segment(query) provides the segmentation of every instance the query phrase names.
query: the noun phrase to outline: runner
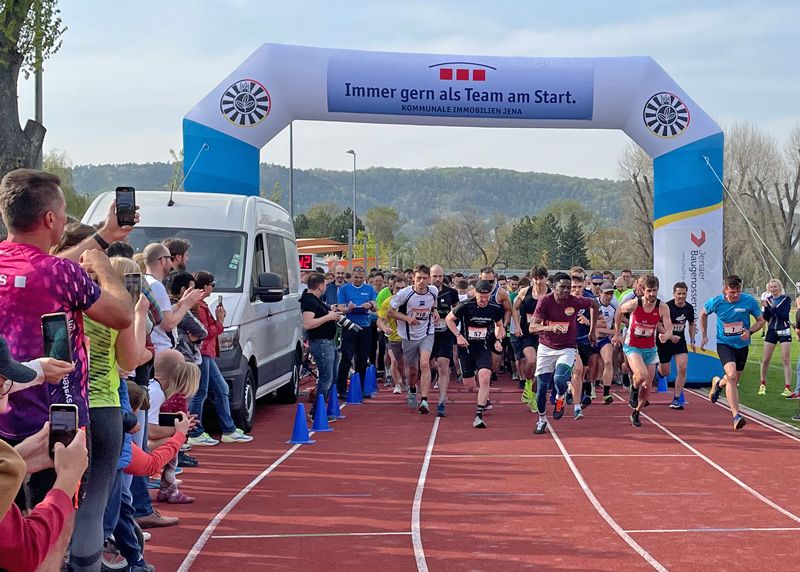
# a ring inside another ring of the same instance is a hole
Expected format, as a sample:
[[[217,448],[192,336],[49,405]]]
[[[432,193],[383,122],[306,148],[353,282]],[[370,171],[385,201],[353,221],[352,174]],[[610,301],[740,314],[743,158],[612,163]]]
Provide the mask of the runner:
[[[438,322],[438,314],[435,310],[437,301],[438,291],[435,287],[429,286],[430,270],[426,265],[418,265],[413,272],[414,281],[412,286],[407,286],[392,297],[387,315],[398,320],[398,331],[402,339],[403,355],[408,376],[409,388],[408,404],[411,409],[417,408],[417,381],[420,380],[421,390],[420,402],[418,409],[421,415],[429,413],[428,395],[430,390],[431,380],[430,360],[434,341],[434,322]]]
[[[769,294],[763,303],[763,315],[767,323],[763,357],[760,368],[761,380],[758,392],[759,395],[766,395],[766,382],[769,365],[776,345],[780,345],[784,374],[785,388],[781,395],[783,397],[790,397],[792,393],[790,386],[792,376],[791,367],[791,331],[790,312],[791,300],[785,293],[781,282],[775,278],[767,283]]]
[[[444,284],[444,275],[443,268],[439,265],[435,265],[431,267],[431,283],[438,291],[436,308],[439,316],[439,320],[436,325],[433,351],[432,356],[436,361],[436,366],[438,373],[438,383],[439,399],[437,407],[437,417],[446,417],[445,405],[450,375],[450,369],[454,354],[455,338],[445,324],[445,319],[452,309],[460,303],[458,291]]]
[[[539,345],[536,358],[537,398],[537,409],[539,417],[534,432],[536,434],[543,434],[547,428],[546,411],[547,392],[554,383],[557,392],[553,418],[558,419],[563,418],[567,388],[572,376],[572,371],[575,363],[578,309],[590,309],[590,339],[594,339],[595,310],[590,299],[582,297],[575,297],[570,294],[571,278],[567,274],[560,272],[553,277],[554,291],[542,297],[538,302],[529,329],[532,334],[539,334]],[[575,417],[580,418],[580,404],[576,404]]]
[[[659,358],[658,374],[661,379],[670,375],[672,358],[674,357],[676,365],[676,376],[674,388],[674,397],[670,405],[670,409],[684,410],[680,397],[685,384],[688,361],[688,351],[685,333],[687,324],[690,344],[695,352],[695,315],[693,306],[686,303],[688,288],[684,282],[677,282],[673,288],[673,299],[666,303],[669,310],[673,329],[667,340],[662,342],[659,336],[657,346]]]
[[[517,290],[509,292],[512,302],[513,312],[509,332],[511,347],[513,354],[518,383],[518,388],[524,391],[526,378],[531,379],[526,370],[525,359],[522,346],[521,341],[527,331],[522,329],[517,300],[522,289],[529,288],[531,284],[529,277],[523,277],[517,281]],[[523,396],[522,403],[528,403],[528,399]]]
[[[701,340],[700,349],[704,349],[708,339],[707,315],[716,313],[717,317],[716,337],[718,355],[724,370],[724,378],[714,377],[709,395],[712,403],[716,403],[723,388],[725,388],[727,400],[733,415],[733,426],[735,430],[741,429],[746,423],[745,418],[739,413],[738,384],[741,374],[745,367],[751,341],[751,335],[761,329],[765,323],[758,302],[751,295],[741,292],[742,280],[738,275],[730,275],[724,279],[723,294],[709,300],[705,304],[700,315]],[[751,316],[757,319],[751,328]]]
[[[598,328],[598,338],[596,346],[599,351],[603,366],[602,375],[604,405],[613,403],[613,398],[610,394],[610,389],[614,373],[614,354],[615,346],[612,342],[615,331],[614,326],[618,305],[614,295],[615,288],[610,282],[606,282],[600,287],[599,312],[604,321]]]
[[[395,319],[389,317],[388,313],[392,296],[396,294],[406,286],[405,277],[393,277],[392,282],[392,289],[388,296],[384,296],[384,298],[378,309],[378,317],[377,326],[388,339],[387,350],[390,360],[391,378],[387,375],[387,379],[392,379],[394,383],[393,395],[402,393],[402,385],[407,376],[404,365],[402,346],[402,340],[397,331],[397,323]]]
[[[487,267],[481,268],[479,279],[487,281],[492,284],[492,290],[490,298],[490,303],[501,306],[504,312],[503,323],[505,329],[508,329],[511,319],[513,310],[508,293],[505,289],[500,287],[497,276],[492,267]],[[497,377],[496,373],[500,366],[501,360],[501,354],[493,354],[491,381],[496,381]]]
[[[576,420],[583,418],[582,407],[588,407],[591,403],[591,385],[586,381],[592,353],[597,351],[589,339],[589,333],[591,329],[590,318],[587,314],[589,309],[582,308],[577,311],[577,330],[576,341],[579,359],[574,365],[571,383],[571,391]],[[597,311],[597,303],[590,290],[584,289],[584,278],[579,274],[572,274],[571,279],[571,295],[577,297],[583,297],[590,300]]]
[[[615,329],[619,328],[623,314],[630,314],[630,322],[625,336],[623,350],[632,373],[632,379],[629,404],[633,410],[630,419],[633,426],[641,428],[640,413],[642,408],[648,404],[647,398],[654,378],[658,357],[656,346],[656,335],[660,336],[662,341],[667,338],[667,334],[658,334],[659,323],[663,324],[664,331],[669,332],[673,330],[668,307],[657,298],[659,283],[655,276],[646,275],[639,278],[644,290],[644,296],[633,299],[621,304],[615,317]],[[619,336],[615,334],[615,344],[619,343]]]
[[[455,337],[459,350],[459,357],[465,382],[474,388],[476,373],[478,378],[477,410],[473,423],[473,428],[487,428],[483,416],[489,401],[489,388],[493,354],[501,351],[501,340],[505,334],[503,323],[503,312],[499,305],[489,303],[493,287],[490,281],[481,280],[475,286],[476,296],[458,304],[446,317],[447,328]],[[494,330],[489,329],[493,323]]]
[[[521,399],[523,403],[527,403],[533,412],[536,408],[535,391],[533,387],[533,379],[535,374],[539,337],[531,333],[530,328],[538,301],[551,291],[547,286],[548,272],[544,266],[534,266],[531,270],[532,283],[528,288],[522,289],[514,302],[514,307],[518,317],[521,335],[518,339],[519,350],[525,362],[523,373],[525,381]]]

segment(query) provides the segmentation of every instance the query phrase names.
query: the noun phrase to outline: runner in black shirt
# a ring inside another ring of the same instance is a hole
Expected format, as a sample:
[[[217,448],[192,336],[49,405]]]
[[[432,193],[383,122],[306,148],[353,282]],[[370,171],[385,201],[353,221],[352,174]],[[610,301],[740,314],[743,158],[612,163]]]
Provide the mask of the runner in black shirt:
[[[500,306],[488,303],[493,288],[489,281],[479,280],[475,288],[475,298],[464,301],[451,311],[446,318],[447,327],[454,336],[459,347],[459,354],[464,380],[474,387],[477,372],[479,385],[476,416],[473,422],[474,428],[487,428],[482,416],[488,402],[493,350],[496,354],[502,351],[501,341],[505,334],[503,323],[504,311]],[[457,327],[456,323],[460,323],[460,332]]]
[[[674,397],[670,405],[671,409],[683,410],[683,406],[680,400],[680,396],[685,384],[688,360],[688,350],[685,332],[688,328],[690,342],[693,350],[695,345],[695,314],[693,306],[686,302],[688,288],[684,282],[677,282],[673,288],[673,299],[667,302],[673,327],[672,338],[668,341],[662,342],[659,335],[656,340],[659,358],[658,375],[665,378],[670,375],[672,359],[674,356],[677,368],[674,390]]]
[[[536,364],[536,354],[539,343],[538,335],[530,334],[530,325],[539,299],[551,291],[547,286],[548,271],[544,266],[537,266],[531,269],[532,284],[519,292],[514,302],[514,308],[518,317],[519,331],[515,351],[517,359],[524,359],[525,363],[523,371],[525,381],[521,399],[534,411],[536,406],[535,391],[533,387],[533,382]]]
[[[431,270],[431,276],[432,284],[438,289],[437,302],[437,309],[440,319],[435,328],[435,335],[432,358],[436,360],[438,375],[437,379],[439,395],[439,401],[437,407],[437,416],[442,418],[446,415],[445,404],[450,375],[450,366],[453,359],[453,347],[455,343],[455,336],[448,330],[444,320],[450,312],[459,302],[459,296],[456,290],[444,284],[444,271],[440,265],[432,265]]]

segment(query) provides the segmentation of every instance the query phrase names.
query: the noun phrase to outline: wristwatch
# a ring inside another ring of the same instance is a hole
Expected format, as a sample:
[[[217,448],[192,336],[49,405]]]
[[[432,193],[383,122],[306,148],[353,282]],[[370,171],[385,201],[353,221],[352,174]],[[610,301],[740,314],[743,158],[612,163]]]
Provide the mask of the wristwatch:
[[[95,232],[91,237],[96,241],[101,248],[103,250],[104,250],[108,249],[109,245],[109,243],[103,239],[99,232]]]

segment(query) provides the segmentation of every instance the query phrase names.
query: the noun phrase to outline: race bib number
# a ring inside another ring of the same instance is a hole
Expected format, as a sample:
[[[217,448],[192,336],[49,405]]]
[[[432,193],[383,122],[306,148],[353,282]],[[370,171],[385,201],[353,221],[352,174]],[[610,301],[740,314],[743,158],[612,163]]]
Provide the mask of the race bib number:
[[[564,334],[568,332],[570,324],[570,322],[550,322],[550,325],[557,326],[558,330],[554,333]]]
[[[734,322],[730,323],[723,323],[723,334],[726,336],[740,336],[744,330],[744,326],[743,322]]]
[[[789,336],[791,335],[791,331],[790,327],[785,329],[777,330],[776,333],[779,336]]]
[[[488,328],[484,327],[467,327],[468,336],[467,336],[469,340],[486,340],[488,333]]]
[[[653,327],[643,326],[645,325],[636,324],[632,331],[633,336],[638,337],[646,338],[653,337],[655,330]]]
[[[673,332],[677,334],[682,334],[680,333],[684,332],[685,327],[685,323],[673,323]]]
[[[435,324],[435,332],[442,332],[447,331],[447,327],[445,322],[444,319],[440,319],[438,323]]]
[[[428,320],[430,315],[430,311],[428,310],[416,310],[412,311],[412,317],[418,320],[419,321],[426,321]]]

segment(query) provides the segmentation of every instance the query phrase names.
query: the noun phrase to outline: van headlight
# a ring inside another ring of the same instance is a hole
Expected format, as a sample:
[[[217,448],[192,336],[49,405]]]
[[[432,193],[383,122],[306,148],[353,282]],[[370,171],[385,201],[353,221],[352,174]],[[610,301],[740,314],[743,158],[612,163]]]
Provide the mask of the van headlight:
[[[237,348],[239,344],[239,326],[225,328],[218,338],[218,340],[220,351],[228,351]]]

